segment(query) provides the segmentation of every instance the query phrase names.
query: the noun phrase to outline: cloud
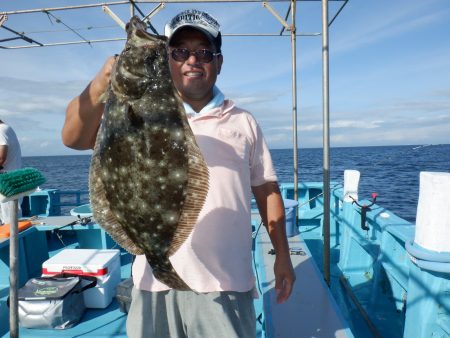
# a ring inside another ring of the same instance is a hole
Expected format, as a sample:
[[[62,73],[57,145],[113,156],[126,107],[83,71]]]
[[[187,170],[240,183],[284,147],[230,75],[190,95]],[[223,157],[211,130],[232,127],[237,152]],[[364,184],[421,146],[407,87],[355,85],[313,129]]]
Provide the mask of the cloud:
[[[253,107],[263,105],[267,108],[266,103],[271,103],[275,104],[280,98],[286,97],[286,94],[281,91],[262,91],[249,93],[243,92],[237,92],[233,89],[224,89],[229,93],[228,95],[233,98],[233,100],[237,105],[242,107],[253,106]]]
[[[0,108],[0,117],[4,118],[7,117],[16,115],[12,112],[6,109],[2,108]]]
[[[23,96],[45,96],[49,95],[58,96],[62,96],[73,95],[81,90],[87,84],[85,81],[75,80],[66,81],[42,80],[38,81],[31,79],[16,77],[10,77],[0,76],[0,94],[7,95],[13,94]]]
[[[343,120],[339,120],[330,123],[330,127],[332,130],[345,129],[351,129],[353,133],[357,129],[363,130],[380,128],[384,121],[355,121]],[[321,123],[312,124],[306,123],[300,123],[297,130],[301,132],[323,132],[323,124]],[[288,124],[288,125],[272,127],[266,127],[265,130],[271,133],[283,131],[284,132],[290,132],[293,130],[292,125]]]
[[[332,144],[346,146],[384,144],[449,143],[450,88],[448,84],[450,60],[450,47],[447,36],[450,8],[441,1],[412,1],[407,4],[385,1],[349,2],[330,29],[331,75],[330,119]],[[27,154],[79,153],[62,146],[60,132],[64,119],[66,106],[70,99],[81,92],[102,65],[107,56],[123,48],[122,41],[116,43],[40,48],[25,50],[5,51],[0,54],[1,73],[0,78],[0,115],[13,125]],[[292,148],[291,50],[289,37],[224,37],[224,50],[225,58],[223,72],[219,77],[219,87],[242,108],[247,109],[258,119],[271,148]],[[322,146],[321,37],[303,37],[298,39],[298,80],[298,126],[300,147]],[[260,3],[229,5],[199,4],[195,6],[208,11],[220,20],[224,33],[279,32],[280,24]],[[320,5],[307,3],[298,12],[298,27],[302,32],[320,30]],[[100,11],[93,10],[83,17],[68,11],[63,18],[79,26],[86,26],[91,22],[108,25],[113,24],[110,18]],[[185,5],[173,3],[155,17],[154,22],[160,32],[166,20],[180,10],[185,9]],[[36,23],[24,18],[14,27],[28,29]],[[285,14],[287,4],[272,3],[278,13]],[[154,8],[153,4],[141,4],[145,13]],[[117,12],[124,18],[129,14],[126,6]],[[110,33],[91,30],[92,35]],[[11,9],[21,5],[11,3],[6,6]],[[48,21],[47,17],[40,12],[39,19]],[[23,1],[19,1],[26,7],[30,7]],[[46,38],[57,38],[42,34]]]
[[[0,77],[0,99],[2,103],[0,110],[0,114],[6,117],[8,121],[16,130],[17,134],[24,133],[37,134],[47,132],[53,134],[61,128],[67,104],[72,97],[78,94],[85,85],[80,81],[68,81],[64,82],[44,81],[39,81],[7,77]]]
[[[399,102],[395,102],[391,104],[390,110],[395,111],[402,111],[412,113],[410,112],[429,113],[439,112],[443,111],[450,112],[450,100],[431,100],[429,96],[422,100],[404,100],[404,99]]]
[[[330,132],[332,146],[350,146],[412,144],[437,143],[450,143],[450,102],[447,98],[450,93],[448,89],[444,87],[421,93],[421,97],[407,96],[381,100],[374,98],[363,100],[360,105],[353,106],[346,102],[342,105],[346,110],[338,109],[331,105],[330,120]],[[321,111],[322,107],[318,104],[305,107],[305,109],[299,111],[298,134],[301,147],[320,147],[322,143],[323,124]],[[258,119],[268,140],[273,148],[291,148],[292,123],[290,114],[285,114],[283,118],[275,118],[274,110],[262,118]],[[285,139],[283,143],[283,134]]]
[[[10,124],[15,130],[21,144],[24,156],[31,156],[39,154],[56,154],[59,152],[66,152],[60,138],[60,134],[64,119],[66,106],[71,98],[79,93],[86,84],[81,81],[63,81],[59,82],[50,80],[46,81],[45,80],[39,81],[28,79],[0,76],[0,100],[2,103],[0,110],[0,116],[4,118],[6,123]]]
[[[10,116],[18,115],[18,116],[24,113],[56,113],[58,114],[63,113],[68,102],[68,99],[54,95],[50,96],[37,96],[20,95],[22,96],[17,96],[5,105],[6,110]]]
[[[359,27],[353,30],[351,26],[346,26],[350,29],[343,34],[336,35],[333,45],[333,51],[338,52],[348,51],[359,48],[363,45],[374,44],[378,42],[393,38],[406,33],[420,29],[444,20],[448,17],[449,10],[433,9],[433,4],[430,2],[417,2],[413,3],[408,3],[407,7],[400,3],[401,8],[392,8],[388,11],[384,11],[382,20],[377,16],[359,15],[359,19],[353,20],[353,27]],[[379,3],[374,6],[386,6],[385,4]],[[367,5],[366,12],[373,10]]]
[[[376,134],[366,133],[357,130],[357,131],[350,133],[341,132],[338,130],[332,130],[331,141],[333,146],[354,146],[356,141],[358,145],[390,145],[413,144],[429,144],[450,143],[450,138],[448,135],[448,131],[450,127],[450,123],[447,123],[440,126],[433,125],[425,126],[418,126],[414,128],[405,127],[385,128],[379,129]]]
[[[450,88],[444,88],[446,89],[441,88],[439,89],[433,90],[431,93],[431,95],[438,97],[450,98]]]
[[[383,121],[379,120],[378,121],[374,120],[365,121],[359,120],[337,120],[339,121],[334,121],[330,123],[331,128],[336,129],[352,128],[353,129],[372,129],[379,128],[383,123]]]

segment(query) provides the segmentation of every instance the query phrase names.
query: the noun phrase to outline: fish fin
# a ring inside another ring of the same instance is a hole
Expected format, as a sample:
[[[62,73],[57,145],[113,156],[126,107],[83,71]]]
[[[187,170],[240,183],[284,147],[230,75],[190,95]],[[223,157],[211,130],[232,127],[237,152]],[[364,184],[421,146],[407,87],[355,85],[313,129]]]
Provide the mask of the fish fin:
[[[190,234],[197,221],[198,217],[206,199],[209,188],[209,173],[207,165],[195,140],[195,138],[190,127],[186,121],[184,124],[186,139],[188,158],[188,175],[186,191],[186,196],[178,224],[177,230],[172,239],[168,252],[169,256],[173,255],[179,248]]]
[[[144,123],[142,116],[141,116],[135,112],[132,105],[128,105],[127,112],[127,116],[129,120],[131,125],[136,128],[141,128]]]
[[[113,239],[116,242],[127,251],[132,254],[137,255],[143,254],[145,252],[140,248],[130,239],[129,235],[125,232],[112,211],[109,204],[101,177],[101,167],[99,157],[95,154],[98,153],[99,142],[97,141],[94,149],[94,153],[92,157],[89,175],[90,199],[98,201],[95,203],[91,203],[92,210],[94,219],[97,223],[101,224],[104,229]]]
[[[105,103],[107,102],[110,95],[110,94],[109,90],[106,90],[105,92],[100,95],[98,99],[98,103]]]
[[[173,289],[177,290],[186,291],[190,291],[191,289],[181,278],[175,270],[172,265],[169,259],[165,255],[165,259],[162,261],[160,257],[157,259],[152,259],[150,255],[146,255],[147,259],[149,263],[152,268],[152,272],[156,279]]]

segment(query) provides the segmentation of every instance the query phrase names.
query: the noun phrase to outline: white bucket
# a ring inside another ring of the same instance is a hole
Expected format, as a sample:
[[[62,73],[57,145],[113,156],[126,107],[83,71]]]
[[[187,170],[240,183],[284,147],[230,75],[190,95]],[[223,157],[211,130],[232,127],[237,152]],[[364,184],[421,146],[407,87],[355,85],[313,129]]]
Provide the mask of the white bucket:
[[[450,252],[450,173],[438,172],[420,172],[420,188],[417,212],[416,222],[415,243],[426,249],[438,252]]]
[[[294,200],[288,199],[283,199],[285,210],[286,229],[286,233],[287,237],[291,237],[295,236],[299,234],[299,231],[297,225],[297,221],[296,217],[297,213],[298,202]]]

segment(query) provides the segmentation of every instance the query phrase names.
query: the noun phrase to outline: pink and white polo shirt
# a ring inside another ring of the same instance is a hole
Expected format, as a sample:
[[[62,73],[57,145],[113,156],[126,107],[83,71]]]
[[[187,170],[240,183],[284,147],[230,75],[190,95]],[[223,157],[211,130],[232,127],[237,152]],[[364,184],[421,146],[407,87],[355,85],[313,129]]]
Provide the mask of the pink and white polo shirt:
[[[188,117],[189,122],[204,157],[209,167],[210,179],[209,191],[204,205],[192,233],[170,260],[174,268],[182,279],[194,290],[198,292],[229,291],[246,292],[254,287],[255,280],[252,268],[251,245],[251,186],[256,186],[277,180],[269,151],[260,128],[251,114],[235,106],[231,100],[225,100],[222,105],[200,114]],[[144,255],[136,257],[133,267],[133,277],[135,286],[139,289],[150,291],[163,291],[171,288],[155,279]]]

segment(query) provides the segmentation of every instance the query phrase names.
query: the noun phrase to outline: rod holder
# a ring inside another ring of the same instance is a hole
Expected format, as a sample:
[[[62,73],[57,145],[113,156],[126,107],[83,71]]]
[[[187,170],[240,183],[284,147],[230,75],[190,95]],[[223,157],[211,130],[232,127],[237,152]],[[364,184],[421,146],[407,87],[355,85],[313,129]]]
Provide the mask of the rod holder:
[[[108,6],[104,5],[102,7],[103,11],[109,15],[121,28],[125,30],[126,24],[111,10]]]

